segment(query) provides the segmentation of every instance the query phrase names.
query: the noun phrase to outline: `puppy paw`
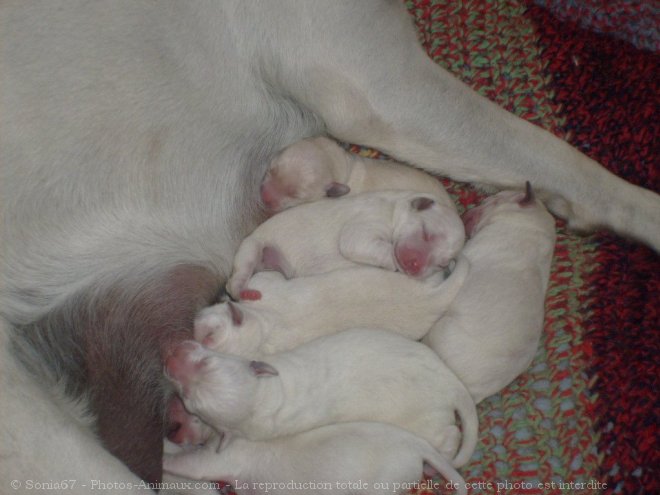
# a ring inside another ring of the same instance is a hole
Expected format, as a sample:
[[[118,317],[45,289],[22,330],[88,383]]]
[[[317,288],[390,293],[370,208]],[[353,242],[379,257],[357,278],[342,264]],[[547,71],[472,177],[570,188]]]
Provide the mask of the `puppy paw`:
[[[244,289],[240,291],[240,300],[247,300],[254,301],[259,300],[263,297],[260,291],[251,289]]]

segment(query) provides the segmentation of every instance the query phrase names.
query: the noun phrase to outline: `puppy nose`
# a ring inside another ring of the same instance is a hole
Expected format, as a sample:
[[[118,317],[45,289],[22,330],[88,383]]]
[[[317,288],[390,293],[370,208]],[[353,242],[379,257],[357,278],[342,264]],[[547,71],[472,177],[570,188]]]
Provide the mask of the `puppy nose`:
[[[397,256],[400,265],[404,271],[406,273],[413,276],[418,275],[423,269],[425,264],[425,260],[421,253],[413,249],[404,248],[400,250]]]
[[[402,260],[402,264],[407,274],[414,275],[418,274],[421,269],[421,264],[419,259],[412,257]]]
[[[263,203],[269,213],[277,211],[279,208],[279,199],[278,195],[273,186],[265,183],[260,186],[260,195]]]

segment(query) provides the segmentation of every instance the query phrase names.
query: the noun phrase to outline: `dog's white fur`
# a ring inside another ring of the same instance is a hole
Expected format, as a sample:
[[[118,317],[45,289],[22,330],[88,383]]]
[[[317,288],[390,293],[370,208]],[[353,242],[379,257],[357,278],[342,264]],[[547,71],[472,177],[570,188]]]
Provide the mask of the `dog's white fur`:
[[[80,292],[97,292],[112,284],[135,288],[174,263],[195,261],[226,275],[239,240],[256,224],[260,183],[272,158],[287,146],[309,136],[328,134],[338,139],[375,147],[402,161],[461,180],[483,182],[502,187],[519,187],[526,179],[533,182],[553,212],[567,218],[572,227],[607,227],[660,249],[659,196],[617,178],[558,138],[509,114],[467,88],[425,56],[402,4],[377,0],[346,3],[281,0],[268,5],[242,0],[217,2],[123,1],[107,3],[67,0],[32,2],[5,0],[0,6],[3,54],[0,60],[2,225],[0,323],[2,334],[0,353],[0,479],[104,477],[118,482],[136,477],[101,448],[88,429],[75,421],[75,408],[63,409],[18,366],[8,345],[19,324],[31,323]],[[80,485],[69,493],[87,492]]]
[[[267,248],[274,251],[278,266],[287,278],[317,274],[354,266],[359,263],[376,266],[392,271],[402,271],[422,279],[446,268],[463,246],[465,239],[464,226],[454,206],[444,206],[436,202],[431,195],[407,191],[380,191],[333,199],[324,199],[285,210],[264,222],[241,243],[234,259],[232,274],[227,284],[227,292],[238,300],[253,273],[263,268]],[[420,200],[426,204],[417,207]]]
[[[279,272],[266,271],[255,274],[249,281],[250,288],[259,291],[262,296],[259,300],[236,303],[225,302],[203,309],[194,321],[194,337],[205,346],[216,351],[253,358],[289,350],[313,339],[353,328],[377,328],[391,331],[416,341],[425,336],[451,303],[460,289],[469,271],[469,262],[460,255],[456,266],[447,280],[441,272],[423,281],[398,273],[367,266],[342,269],[323,274],[286,280]]]
[[[444,188],[437,179],[424,172],[403,164],[390,160],[380,160],[363,157],[346,151],[333,140],[321,136],[300,141],[287,148],[273,160],[261,186],[261,196],[266,207],[272,212],[280,211],[303,203],[315,201],[328,196],[328,191],[343,187],[343,194],[355,194],[368,191],[399,190],[415,191],[431,194],[437,202],[447,207],[454,208],[452,201]]]
[[[355,422],[330,425],[294,435],[267,441],[252,441],[235,436],[210,443],[201,450],[164,456],[164,471],[195,479],[230,481],[239,495],[272,493],[277,494],[326,494],[330,492],[347,495],[358,493],[367,495],[405,492],[422,478],[424,462],[458,486],[457,494],[467,494],[463,478],[456,472],[448,461],[427,442],[404,430],[388,424],[369,422]]]
[[[424,438],[441,451],[454,457],[454,466],[461,466],[468,461],[476,445],[478,426],[475,405],[466,389],[434,352],[424,345],[383,330],[355,329],[320,338],[289,351],[270,356],[267,363],[252,361],[227,354],[217,353],[190,341],[167,361],[167,375],[177,388],[188,411],[195,414],[218,431],[225,431],[254,440],[263,440],[297,433],[327,424],[355,421],[382,421],[402,427]],[[462,418],[463,438],[461,443],[455,421],[455,411]]]
[[[423,341],[433,348],[462,381],[477,403],[505,387],[527,368],[535,356],[544,322],[544,306],[556,236],[554,219],[538,200],[524,201],[525,192],[504,191],[486,199],[481,205],[464,215],[471,237],[461,253],[470,260],[471,269],[457,297],[451,304],[444,317],[437,322]]]

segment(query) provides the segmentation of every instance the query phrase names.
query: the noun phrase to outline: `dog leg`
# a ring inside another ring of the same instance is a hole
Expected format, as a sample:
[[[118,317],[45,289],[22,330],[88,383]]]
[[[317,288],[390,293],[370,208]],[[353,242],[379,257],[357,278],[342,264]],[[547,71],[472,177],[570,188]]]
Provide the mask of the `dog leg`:
[[[630,184],[612,174],[565,142],[534,125],[516,117],[476,93],[430,60],[420,46],[409,18],[400,2],[358,2],[352,10],[336,1],[313,5],[314,17],[303,8],[299,14],[305,16],[304,28],[295,31],[295,38],[279,32],[278,42],[291,50],[290,55],[277,61],[288,70],[279,70],[275,77],[306,106],[323,118],[330,134],[339,139],[377,148],[398,159],[461,181],[483,182],[500,187],[521,187],[530,180],[553,213],[566,218],[572,228],[582,230],[607,227],[622,235],[632,237],[660,250],[660,196]]]

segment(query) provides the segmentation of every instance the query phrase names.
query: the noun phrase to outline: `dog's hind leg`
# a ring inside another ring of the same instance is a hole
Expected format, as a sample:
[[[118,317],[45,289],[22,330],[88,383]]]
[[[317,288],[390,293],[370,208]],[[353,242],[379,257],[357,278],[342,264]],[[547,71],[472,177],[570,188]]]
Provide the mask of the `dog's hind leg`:
[[[583,230],[603,226],[646,243],[660,251],[660,196],[625,182],[553,135],[509,113],[477,94],[429,59],[420,46],[405,8],[399,2],[365,1],[347,6],[338,2],[324,2],[303,8],[304,25],[292,35],[278,32],[278,43],[285,46],[275,54],[288,53],[279,59],[275,78],[296,98],[323,118],[330,134],[339,139],[377,148],[402,161],[463,181],[483,182],[500,187],[524,187],[525,181],[531,182],[554,213],[567,219],[573,228]]]

